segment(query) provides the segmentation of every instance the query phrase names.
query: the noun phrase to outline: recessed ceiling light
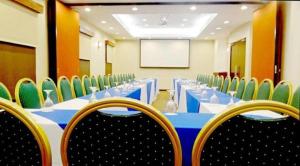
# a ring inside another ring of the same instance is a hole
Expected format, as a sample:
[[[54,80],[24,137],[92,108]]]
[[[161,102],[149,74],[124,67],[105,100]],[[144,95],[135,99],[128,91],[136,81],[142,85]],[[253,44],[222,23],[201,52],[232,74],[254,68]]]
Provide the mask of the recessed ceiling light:
[[[224,24],[227,24],[231,22],[227,20],[226,20],[225,19]]]
[[[142,21],[145,22],[148,20],[144,18],[143,17]]]
[[[132,11],[137,11],[139,9],[136,7],[132,7]]]
[[[245,10],[249,8],[245,5],[242,5],[240,9],[243,10]]]
[[[187,18],[183,18],[182,21],[187,22],[189,20]]]
[[[215,35],[215,33],[213,32],[211,32],[210,35]]]
[[[181,24],[182,27],[186,26],[184,25],[186,24]]]
[[[115,28],[113,27],[109,27],[110,30],[113,30]]]
[[[217,27],[216,30],[221,30],[222,28],[221,27]]]
[[[103,24],[104,24],[108,23],[104,20],[100,22]]]
[[[91,8],[87,7],[85,9],[86,12],[90,12],[91,10]]]
[[[191,10],[193,11],[197,9],[197,7],[195,6],[191,6],[190,9]]]

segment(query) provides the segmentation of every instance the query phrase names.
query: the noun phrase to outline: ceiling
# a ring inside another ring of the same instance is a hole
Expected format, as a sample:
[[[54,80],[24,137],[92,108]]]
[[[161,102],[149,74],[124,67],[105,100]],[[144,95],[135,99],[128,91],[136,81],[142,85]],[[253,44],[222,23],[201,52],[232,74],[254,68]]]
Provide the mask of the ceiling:
[[[214,39],[227,37],[233,30],[251,20],[253,12],[264,4],[253,3],[248,1],[244,4],[239,3],[244,1],[236,1],[233,3],[226,0],[213,2],[223,2],[216,4],[206,3],[209,1],[184,1],[185,4],[178,0],[166,0],[160,1],[136,0],[132,3],[136,5],[129,5],[133,1],[115,0],[108,1],[106,0],[63,0],[64,3],[72,3],[77,6],[69,5],[80,14],[80,17],[87,22],[92,24],[117,39],[148,38],[160,38],[157,36],[162,36],[161,38],[178,38],[201,39]],[[198,18],[198,21],[200,16],[205,14],[216,14],[216,16],[205,25],[201,26],[195,23]],[[116,14],[121,15],[126,15],[131,22],[124,23],[124,20],[122,21],[115,16]],[[188,32],[195,31],[195,30],[200,31],[198,35],[187,35]],[[247,6],[247,10],[240,10],[243,5]],[[151,31],[159,34],[151,34],[149,28],[155,30]],[[150,3],[150,5],[140,5],[139,3]],[[151,4],[156,2],[162,3],[161,5]],[[82,5],[87,3],[98,3],[96,4]],[[139,36],[133,33],[139,31]],[[230,22],[225,25],[224,21]],[[104,4],[110,2],[109,6]],[[166,19],[166,25],[163,25]],[[178,35],[186,33],[186,35]],[[169,33],[168,35],[162,33]],[[121,3],[127,3],[125,5]],[[137,29],[132,29],[134,27]]]

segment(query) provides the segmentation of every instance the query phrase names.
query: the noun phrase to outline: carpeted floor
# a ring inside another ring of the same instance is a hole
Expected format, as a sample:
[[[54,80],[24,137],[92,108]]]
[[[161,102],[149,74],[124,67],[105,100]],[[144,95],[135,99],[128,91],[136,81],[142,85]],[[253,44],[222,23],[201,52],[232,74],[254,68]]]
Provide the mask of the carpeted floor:
[[[166,91],[160,91],[158,95],[157,96],[156,100],[152,103],[152,106],[161,111],[163,111],[167,102],[169,99],[169,93]]]

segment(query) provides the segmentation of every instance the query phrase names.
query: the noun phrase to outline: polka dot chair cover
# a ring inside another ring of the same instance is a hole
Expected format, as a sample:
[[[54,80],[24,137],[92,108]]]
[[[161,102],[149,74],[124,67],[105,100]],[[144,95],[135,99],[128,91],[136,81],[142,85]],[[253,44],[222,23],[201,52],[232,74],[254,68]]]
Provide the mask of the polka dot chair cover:
[[[206,166],[213,166],[226,165],[231,166],[252,165],[287,165],[291,166],[299,164],[300,151],[299,126],[300,126],[299,115],[294,108],[287,105],[275,102],[250,102],[250,103],[235,107],[218,116],[202,129],[194,145],[193,154],[193,166],[197,166],[201,165]],[[246,117],[238,114],[246,111],[264,109],[262,108],[284,113],[282,114],[290,115],[279,119],[258,120],[250,117]]]
[[[145,105],[140,102],[131,99],[117,98],[111,98],[102,100],[87,107],[82,110],[74,117],[65,130],[62,142],[62,157],[64,165],[105,165],[109,166],[116,165],[131,165],[131,166],[135,165],[139,166],[146,165],[154,166],[159,165],[164,166],[181,165],[181,153],[180,142],[175,130],[167,119],[165,119],[161,113],[153,108]],[[98,111],[101,108],[109,107],[115,107],[126,106],[142,112],[130,115],[114,115]]]
[[[8,165],[15,166],[19,165],[44,166],[51,166],[51,154],[49,145],[44,133],[26,113],[22,108],[9,101],[3,101],[3,99],[0,99],[0,160],[0,166]]]

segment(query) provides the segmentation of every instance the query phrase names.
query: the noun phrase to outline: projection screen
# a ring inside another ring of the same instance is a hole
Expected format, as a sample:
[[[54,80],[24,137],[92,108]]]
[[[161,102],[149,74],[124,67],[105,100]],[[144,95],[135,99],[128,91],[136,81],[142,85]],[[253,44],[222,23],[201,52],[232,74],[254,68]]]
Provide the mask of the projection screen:
[[[188,40],[172,40],[166,39],[156,40],[146,40],[142,39],[140,42],[140,67],[149,67],[154,68],[152,67],[163,68],[189,68],[190,41]]]

